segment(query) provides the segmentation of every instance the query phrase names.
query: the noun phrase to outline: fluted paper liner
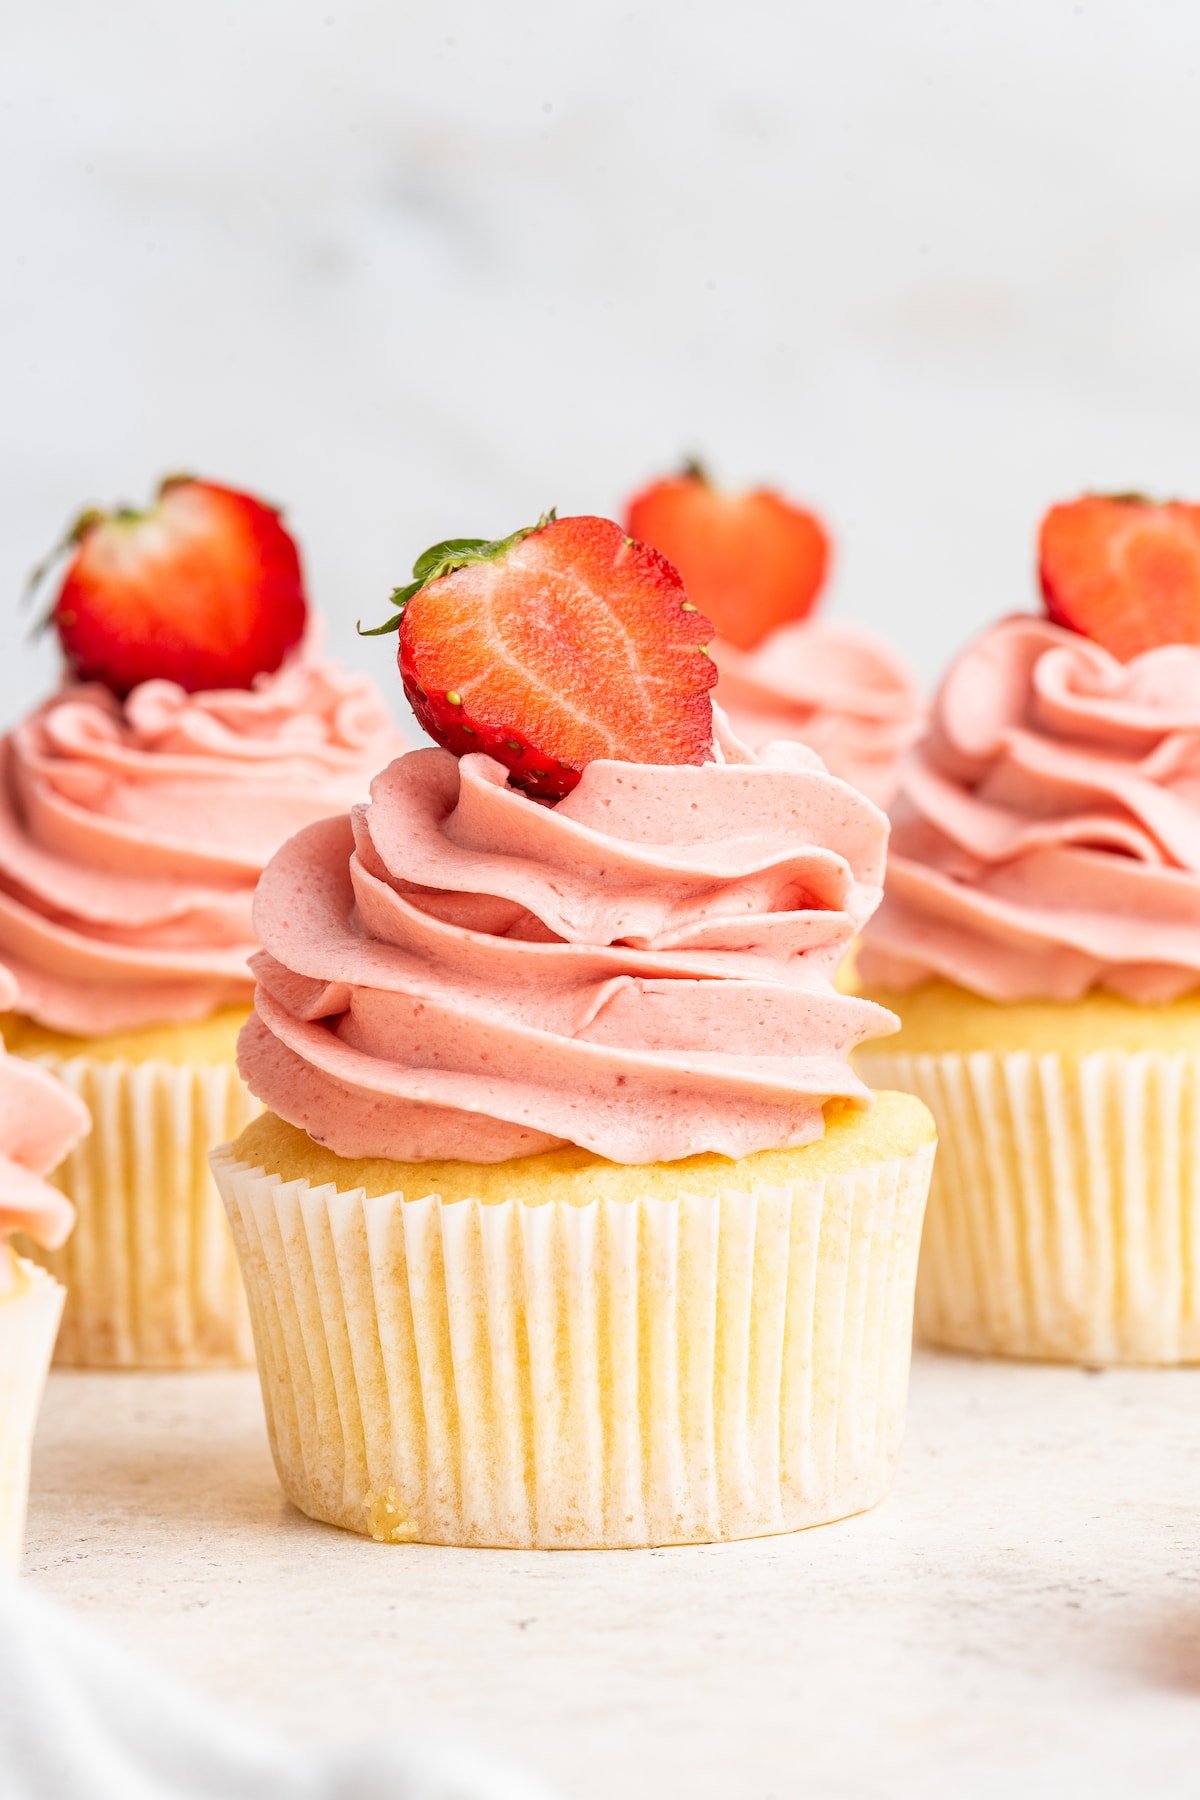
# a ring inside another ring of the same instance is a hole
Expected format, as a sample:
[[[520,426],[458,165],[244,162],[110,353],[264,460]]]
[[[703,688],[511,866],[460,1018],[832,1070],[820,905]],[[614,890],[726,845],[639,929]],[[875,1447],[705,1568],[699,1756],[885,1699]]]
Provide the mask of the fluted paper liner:
[[[17,1288],[0,1296],[0,1571],[15,1572],[19,1564],[27,1505],[31,1449],[35,1425],[63,1305],[63,1289],[40,1268],[17,1257]]]
[[[55,1362],[80,1367],[161,1369],[246,1364],[253,1359],[253,1345],[236,1255],[207,1161],[211,1150],[242,1130],[259,1111],[231,1063],[215,1065],[106,1061],[82,1057],[37,1059],[83,1097],[91,1112],[94,1126],[53,1176],[76,1205],[77,1225],[63,1248],[50,1254],[22,1239],[21,1251],[47,1268],[69,1290]]]
[[[857,1059],[866,1080],[916,1094],[934,1113],[941,1143],[932,1183],[917,1285],[917,1329],[921,1341],[969,1352],[1078,1362],[1175,1364],[1200,1361],[1200,1054],[1105,1051],[1074,1058],[1051,1053],[981,1051],[964,1054],[869,1053]]]
[[[699,1542],[787,1531],[866,1509],[888,1492],[901,1443],[908,1379],[916,1256],[933,1144],[910,1157],[848,1174],[703,1198],[482,1203],[349,1192],[280,1179],[219,1152],[213,1166],[231,1220],[249,1294],[268,1428],[281,1483],[292,1502],[313,1517],[385,1540],[512,1547],[598,1547]]]

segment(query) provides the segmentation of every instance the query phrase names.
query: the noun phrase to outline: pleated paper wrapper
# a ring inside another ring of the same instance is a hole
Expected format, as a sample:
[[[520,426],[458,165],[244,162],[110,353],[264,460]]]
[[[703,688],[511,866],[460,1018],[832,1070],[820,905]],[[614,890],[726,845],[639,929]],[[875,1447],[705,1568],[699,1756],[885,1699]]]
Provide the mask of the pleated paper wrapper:
[[[68,1291],[55,1361],[77,1367],[163,1369],[247,1364],[253,1360],[253,1344],[236,1254],[208,1162],[210,1151],[242,1130],[260,1110],[231,1064],[177,1065],[158,1060],[139,1063],[46,1057],[38,1059],[84,1098],[92,1113],[93,1128],[53,1176],[76,1205],[77,1225],[63,1248],[50,1254],[22,1240],[21,1251],[49,1269]]]
[[[32,1439],[63,1306],[63,1289],[40,1268],[17,1257],[17,1285],[14,1291],[0,1295],[0,1572],[15,1572],[20,1560],[27,1506]]]
[[[864,1510],[887,1494],[901,1445],[909,1370],[915,1266],[933,1145],[913,1156],[834,1177],[692,1198],[443,1204],[437,1197],[369,1196],[272,1176],[219,1152],[213,1165],[233,1225],[250,1301],[268,1427],[280,1480],[292,1503],[311,1516],[382,1540],[529,1548],[667,1545],[783,1532]]]
[[[867,1081],[912,1092],[926,1102],[937,1122],[940,1145],[930,1196],[917,1287],[918,1340],[967,1352],[1095,1364],[1176,1364],[1200,1361],[1200,1055],[1109,1051],[1071,1057],[1050,1053],[980,1051],[966,1054],[869,1053],[856,1060]]]

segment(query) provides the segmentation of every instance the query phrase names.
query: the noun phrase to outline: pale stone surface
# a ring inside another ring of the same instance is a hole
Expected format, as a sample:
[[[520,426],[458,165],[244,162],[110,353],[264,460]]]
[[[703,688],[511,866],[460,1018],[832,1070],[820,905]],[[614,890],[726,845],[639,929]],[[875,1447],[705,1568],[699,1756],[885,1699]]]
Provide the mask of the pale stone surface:
[[[542,1554],[379,1546],[300,1519],[280,1499],[267,1454],[253,1375],[51,1376],[37,1449],[26,1566],[39,1588],[252,1716],[318,1744],[384,1731],[439,1731],[508,1752],[582,1800],[687,1794],[690,1800],[905,1794],[995,1800],[1015,1794],[1194,1795],[1200,1738],[1200,1371],[1086,1373],[921,1356],[915,1365],[909,1440],[896,1494],[874,1514],[814,1532],[710,1549]]]

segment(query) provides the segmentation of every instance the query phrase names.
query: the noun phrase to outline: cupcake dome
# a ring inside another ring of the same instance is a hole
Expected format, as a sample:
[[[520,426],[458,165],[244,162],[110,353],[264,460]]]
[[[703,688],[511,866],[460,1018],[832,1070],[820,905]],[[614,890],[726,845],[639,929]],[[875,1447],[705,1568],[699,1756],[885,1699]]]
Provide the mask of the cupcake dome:
[[[924,1097],[938,1118],[943,1147],[931,1197],[918,1289],[918,1325],[932,1341],[968,1350],[1073,1360],[1170,1362],[1200,1359],[1200,1296],[1190,1275],[1200,1254],[1200,1208],[1192,1174],[1200,1148],[1200,646],[1166,644],[1125,660],[1050,621],[1014,616],[989,630],[953,666],[936,701],[930,734],[911,760],[896,807],[886,898],[865,932],[858,963],[863,988],[899,1011],[903,1031],[888,1047],[867,1046],[858,1065],[870,1081],[894,1083]]]
[[[100,684],[69,684],[13,729],[0,747],[0,953],[17,979],[16,1008],[1,1021],[8,1046],[67,1081],[91,1109],[96,1128],[56,1175],[77,1201],[78,1229],[61,1251],[29,1247],[69,1289],[57,1357],[79,1365],[165,1367],[245,1362],[251,1354],[248,1322],[232,1244],[205,1166],[208,1149],[242,1128],[258,1109],[237,1075],[233,1045],[252,998],[252,891],[269,856],[293,831],[364,796],[372,773],[401,743],[375,685],[306,650],[246,687],[188,693],[174,682],[146,681],[121,700]]]
[[[245,1273],[271,1443],[284,1491],[309,1515],[387,1541],[554,1548],[704,1541],[794,1529],[871,1506],[887,1491],[901,1441],[911,1336],[911,1289],[934,1136],[926,1110],[901,1095],[876,1104],[849,1066],[850,1050],[894,1021],[833,985],[850,940],[878,902],[888,829],[884,814],[796,744],[755,757],[714,714],[707,627],[670,562],[607,520],[549,516],[505,539],[452,539],[424,553],[395,597],[400,671],[419,720],[446,747],[408,753],[375,780],[369,805],[299,833],[266,870],[256,903],[256,1009],[241,1038],[240,1067],[268,1111],[212,1159]]]
[[[213,1161],[245,1270],[273,1452],[285,1492],[309,1515],[385,1540],[556,1548],[703,1541],[796,1529],[874,1505],[889,1488],[903,1430],[915,1264],[934,1136],[926,1109],[904,1096],[871,1097],[849,1068],[849,1050],[892,1020],[832,986],[849,940],[877,902],[887,825],[867,800],[794,745],[755,759],[672,767],[595,762],[554,810],[519,794],[491,758],[414,750],[376,780],[369,806],[300,833],[272,863],[259,892],[256,1014],[242,1035],[241,1068],[269,1110]]]

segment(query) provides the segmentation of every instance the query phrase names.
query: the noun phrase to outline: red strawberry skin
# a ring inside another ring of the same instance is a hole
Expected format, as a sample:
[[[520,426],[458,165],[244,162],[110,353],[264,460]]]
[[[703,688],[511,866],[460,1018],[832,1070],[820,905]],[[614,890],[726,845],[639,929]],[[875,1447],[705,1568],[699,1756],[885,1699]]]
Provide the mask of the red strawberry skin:
[[[165,481],[154,504],[146,512],[86,513],[73,533],[74,549],[51,615],[71,672],[81,680],[98,680],[122,697],[141,682],[159,677],[192,691],[249,686],[257,674],[276,669],[303,636],[308,612],[298,549],[275,510],[247,494],[209,482],[180,478]]]
[[[1039,541],[1039,577],[1047,611],[1052,620],[1091,639],[1124,661],[1163,644],[1200,644],[1200,506],[1178,502],[1156,503],[1139,497],[1092,495],[1051,508],[1042,523]]]
[[[636,495],[627,508],[629,534],[654,545],[679,569],[691,597],[724,639],[744,650],[751,649],[778,627],[808,615],[825,581],[830,555],[829,537],[819,518],[766,488],[738,495],[720,491],[698,472],[655,481]]]
[[[510,769],[514,783],[540,798],[559,799],[574,787],[587,763],[603,758],[642,763],[700,763],[713,757],[712,689],[717,671],[706,652],[713,628],[691,602],[676,570],[656,550],[632,540],[611,520],[585,516],[557,519],[487,550],[497,553],[442,574],[401,603],[398,661],[406,694],[423,729],[457,755],[484,750]]]

